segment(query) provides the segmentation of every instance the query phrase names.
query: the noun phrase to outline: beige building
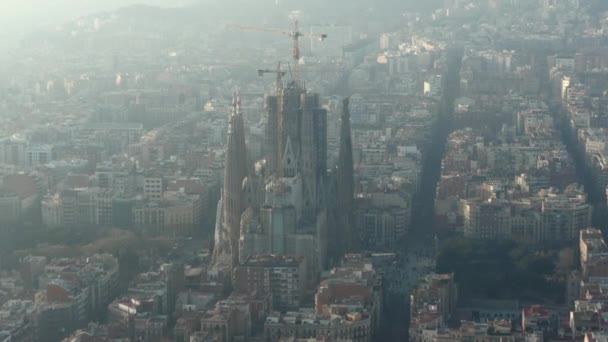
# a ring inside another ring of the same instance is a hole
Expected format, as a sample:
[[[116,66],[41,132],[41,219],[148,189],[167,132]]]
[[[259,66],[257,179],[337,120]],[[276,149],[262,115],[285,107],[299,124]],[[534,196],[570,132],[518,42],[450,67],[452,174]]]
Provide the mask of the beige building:
[[[202,218],[202,203],[200,195],[189,195],[183,192],[180,191],[176,192],[166,192],[162,200],[154,201],[141,201],[133,207],[133,222],[138,229],[155,234],[186,235],[191,235],[194,230],[201,224]]]
[[[592,206],[586,202],[586,194],[574,186],[568,186],[564,192],[560,193],[549,190],[542,190],[538,196],[523,198],[517,200],[497,199],[496,193],[486,193],[482,198],[466,199],[460,201],[459,208],[463,221],[463,232],[465,237],[482,240],[500,240],[511,239],[536,243],[541,243],[551,241],[571,241],[577,238],[580,231],[591,225]]]
[[[355,216],[359,238],[366,247],[371,248],[382,248],[387,247],[399,242],[406,236],[410,229],[411,219],[411,198],[408,193],[395,192],[380,192],[356,196],[355,201],[356,212]]]
[[[377,328],[382,307],[382,293],[379,284],[380,280],[372,265],[372,261],[364,255],[358,254],[347,254],[339,266],[331,270],[327,276],[320,284],[315,295],[315,308],[300,308],[296,311],[284,312],[274,312],[268,315],[264,327],[264,335],[266,341],[276,341],[291,338],[323,339],[329,337],[338,341],[366,342],[371,341]]]
[[[608,247],[604,240],[602,232],[598,229],[592,228],[588,228],[580,231],[579,244],[580,253],[581,273],[582,279],[587,279],[590,277],[604,277],[608,276]]]
[[[579,235],[579,231],[590,226],[592,213],[592,206],[586,202],[586,195],[580,193],[573,196],[566,194],[552,194],[550,193],[543,196],[542,206],[543,226],[543,238],[547,241],[560,241],[574,240]]]
[[[429,274],[424,277],[410,295],[410,322],[409,331],[410,341],[427,341],[434,340],[434,336],[438,329],[443,329],[452,316],[455,310],[458,294],[457,287],[454,281],[454,274]]]
[[[464,341],[487,342],[515,342],[516,336],[511,332],[512,326],[511,321],[503,320],[498,320],[485,323],[478,323],[470,321],[462,321],[460,328],[446,329],[432,329],[424,330],[422,334],[412,341],[429,342],[457,342]]]
[[[144,198],[149,199],[158,200],[162,198],[163,194],[163,181],[162,177],[144,177]]]
[[[501,240],[511,238],[511,216],[510,205],[497,201],[483,201],[480,199],[473,200],[463,200],[461,204],[464,221],[464,236],[470,238],[485,240]]]
[[[77,220],[80,225],[108,226],[112,225],[112,208],[114,195],[112,189],[93,188],[89,188],[78,192],[77,199]]]
[[[67,190],[54,195],[47,195],[42,199],[41,206],[42,222],[49,228],[57,227],[84,226],[90,225],[97,226],[111,226],[113,222],[113,208],[114,194],[111,189],[99,188],[81,188],[83,189]]]
[[[0,163],[14,165],[25,165],[25,152],[27,145],[27,141],[23,137],[17,136],[14,136],[6,138],[0,139]]]
[[[45,226],[51,228],[58,227],[62,225],[61,205],[61,201],[58,195],[47,195],[42,199],[41,206],[42,221]]]
[[[272,295],[272,306],[276,309],[295,309],[299,307],[304,295],[306,280],[306,262],[304,258],[286,256],[282,255],[260,255],[249,257],[233,270],[233,285],[236,291],[242,293],[251,293],[257,291]]]

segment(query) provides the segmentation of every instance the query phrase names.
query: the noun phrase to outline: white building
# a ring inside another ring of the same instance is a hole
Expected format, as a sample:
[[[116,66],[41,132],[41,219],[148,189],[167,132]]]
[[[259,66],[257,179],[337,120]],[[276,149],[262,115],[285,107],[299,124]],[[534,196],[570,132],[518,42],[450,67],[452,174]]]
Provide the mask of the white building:
[[[0,163],[6,164],[17,165],[25,165],[25,150],[27,145],[27,141],[21,137],[17,136],[14,136],[0,140]]]
[[[158,200],[162,198],[163,194],[163,181],[162,177],[144,177],[144,197],[148,199],[154,199]]]
[[[427,78],[424,82],[423,91],[424,96],[430,96],[432,97],[441,96],[442,92],[442,76],[440,75],[432,75]]]
[[[17,194],[10,192],[0,192],[0,223],[15,223],[19,221],[21,217],[21,201]]]
[[[418,63],[418,57],[416,54],[399,52],[397,53],[390,53],[386,55],[387,62],[389,75],[398,75],[407,74],[416,71]]]
[[[51,145],[45,144],[43,145],[29,145],[25,150],[26,161],[26,165],[29,166],[43,165],[50,162],[55,159],[54,147]]]
[[[383,33],[380,37],[380,43],[379,41],[380,49],[383,50],[388,50],[394,46],[398,42],[398,38],[396,34],[394,33]]]

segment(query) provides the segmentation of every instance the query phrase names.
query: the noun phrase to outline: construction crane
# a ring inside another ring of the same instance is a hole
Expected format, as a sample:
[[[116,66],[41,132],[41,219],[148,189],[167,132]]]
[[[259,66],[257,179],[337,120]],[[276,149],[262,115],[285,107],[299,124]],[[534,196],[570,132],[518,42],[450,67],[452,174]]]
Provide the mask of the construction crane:
[[[299,39],[302,37],[316,38],[322,41],[327,38],[327,34],[310,34],[301,32],[299,28],[299,24],[298,20],[295,20],[293,30],[286,30],[270,28],[258,27],[253,26],[231,25],[227,26],[243,30],[264,32],[268,32],[281,33],[286,35],[291,38],[293,42],[292,57],[294,63],[293,80],[300,80],[300,74],[299,63],[301,56],[299,45]]]
[[[288,73],[282,69],[282,65],[281,62],[278,62],[276,70],[270,69],[257,69],[258,76],[262,77],[266,74],[276,74],[276,91],[278,96],[283,86],[283,77]],[[302,73],[335,73],[341,77],[345,75],[346,71],[344,67],[340,67],[336,68],[305,68],[299,71]],[[293,73],[289,63],[287,63],[292,80],[294,79]]]
[[[276,87],[277,93],[278,93],[282,86],[282,80],[283,76],[285,76],[286,72],[282,70],[281,63],[282,62],[278,62],[276,70],[268,69],[258,69],[257,72],[260,77],[268,73],[276,73]]]
[[[262,77],[266,74],[276,74],[276,89],[278,93],[283,86],[283,77],[288,73],[282,69],[282,65],[279,61],[275,70],[271,69],[258,69],[257,72],[258,76]],[[331,72],[340,73],[344,73],[346,69],[342,68],[312,68],[308,69],[300,70],[300,73],[327,73]],[[288,66],[293,80],[293,73],[291,72],[291,68],[288,62]]]

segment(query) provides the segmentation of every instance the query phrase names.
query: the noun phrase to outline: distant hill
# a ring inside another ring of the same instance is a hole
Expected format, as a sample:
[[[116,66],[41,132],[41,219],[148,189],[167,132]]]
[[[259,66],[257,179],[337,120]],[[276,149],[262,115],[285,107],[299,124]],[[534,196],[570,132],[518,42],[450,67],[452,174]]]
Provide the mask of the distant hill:
[[[355,8],[369,8],[373,7],[378,9],[389,10],[393,13],[400,11],[430,11],[442,6],[444,0],[427,0],[423,1],[417,0],[383,0],[367,1],[363,0],[359,1],[353,0],[334,0],[330,1],[322,0],[310,0],[306,1],[294,0],[283,0],[283,3],[303,7],[308,7],[317,9],[339,11],[341,10],[348,11]]]
[[[107,11],[113,11],[122,7],[138,4],[143,4],[166,7],[173,7],[197,1],[198,0],[85,0],[54,0],[50,1],[30,0],[21,0],[17,1],[0,1],[0,32],[5,32],[6,35],[18,35],[29,32],[46,26],[59,24],[72,19],[98,12]]]

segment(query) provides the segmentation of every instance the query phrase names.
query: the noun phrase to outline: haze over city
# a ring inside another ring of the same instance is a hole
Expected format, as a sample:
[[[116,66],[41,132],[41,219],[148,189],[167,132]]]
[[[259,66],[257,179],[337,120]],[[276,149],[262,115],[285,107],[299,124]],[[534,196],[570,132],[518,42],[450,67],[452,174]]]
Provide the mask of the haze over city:
[[[166,342],[373,342],[377,341],[452,342],[608,341],[608,245],[604,237],[608,226],[608,1],[602,0],[255,0],[7,0],[0,2],[0,342]]]

